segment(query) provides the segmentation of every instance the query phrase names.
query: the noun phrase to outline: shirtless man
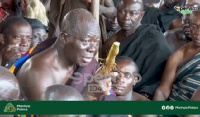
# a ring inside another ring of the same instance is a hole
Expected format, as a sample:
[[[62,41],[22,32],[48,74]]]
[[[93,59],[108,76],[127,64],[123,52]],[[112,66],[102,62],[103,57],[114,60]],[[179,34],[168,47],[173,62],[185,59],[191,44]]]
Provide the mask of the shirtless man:
[[[192,42],[182,47],[169,57],[162,79],[156,91],[153,99],[156,100],[190,100],[194,91],[200,86],[198,73],[200,71],[198,66],[199,62],[198,60],[199,56],[200,48],[200,28],[199,30],[200,23],[200,19],[199,21],[200,16],[200,12],[198,11],[193,11],[193,12],[189,17],[189,25],[191,29],[191,34]]]
[[[180,29],[168,30],[167,33],[166,31],[164,35],[172,49],[174,51],[178,50],[179,48],[188,43],[191,42],[191,37],[189,25],[189,21],[188,21],[189,19],[188,14],[183,14],[182,19],[182,28]],[[195,3],[200,4],[200,1],[196,0],[187,0],[186,2],[186,6],[190,6]]]
[[[12,16],[14,17],[11,17],[5,21],[2,27],[2,31],[0,34],[0,38],[1,44],[3,47],[2,51],[1,49],[0,51],[2,55],[1,59],[2,61],[1,65],[4,66],[10,63],[15,61],[15,60],[19,58],[25,53],[29,50],[32,38],[32,29],[30,25],[26,20],[21,17],[16,16]]]
[[[123,56],[121,56],[116,59],[117,69],[114,71],[113,72],[114,77],[112,81],[113,83],[113,89],[115,92],[118,99],[119,100],[124,100],[128,101],[133,100],[148,100],[147,98],[135,92],[133,92],[133,88],[136,83],[139,82],[139,81],[141,77],[138,72],[138,68],[136,64],[131,58]]]
[[[74,73],[77,67],[82,67],[81,70],[89,65],[93,61],[94,61],[93,57],[95,56],[99,46],[100,36],[100,31],[98,23],[92,15],[87,10],[81,9],[76,9],[69,12],[64,18],[62,22],[61,29],[59,36],[54,44],[49,48],[26,61],[21,68],[17,74],[18,79],[25,96],[27,96],[29,100],[40,100],[44,92],[47,87],[56,84],[63,84],[61,85],[67,84],[72,85]],[[97,68],[92,68],[94,73]],[[94,67],[97,62],[92,64]],[[78,86],[82,86],[79,82]]]

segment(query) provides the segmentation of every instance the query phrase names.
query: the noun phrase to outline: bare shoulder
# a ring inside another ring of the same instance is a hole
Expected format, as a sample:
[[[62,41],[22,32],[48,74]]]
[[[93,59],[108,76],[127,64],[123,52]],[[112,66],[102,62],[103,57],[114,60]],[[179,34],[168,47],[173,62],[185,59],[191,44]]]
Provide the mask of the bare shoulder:
[[[175,36],[175,31],[173,30],[169,30],[164,33],[165,38],[168,38],[172,36]]]
[[[47,86],[53,82],[51,76],[52,78],[52,73],[48,65],[47,65],[41,61],[36,61],[39,59],[35,58],[31,58],[25,63],[24,64],[18,72],[17,75],[17,77],[21,87],[21,89],[26,97],[30,100],[40,100],[43,93]]]
[[[132,95],[133,95],[132,99],[135,101],[150,101],[150,100],[142,95],[139,94],[133,91]]]
[[[182,64],[184,61],[184,56],[185,52],[189,49],[187,48],[190,48],[191,44],[190,42],[189,44],[187,44],[183,46],[172,54],[169,58],[168,61],[174,61],[172,62],[178,65]]]
[[[48,57],[46,53],[47,52],[44,52],[40,53],[32,57],[25,62],[20,69],[17,74],[17,77],[20,79],[25,77],[26,78],[30,76],[41,75],[45,73],[47,71],[48,71],[49,68],[47,58]]]
[[[169,30],[164,33],[164,35],[167,40],[170,39],[175,39],[177,34],[178,35],[183,32],[182,31],[181,29],[175,29],[173,30]]]

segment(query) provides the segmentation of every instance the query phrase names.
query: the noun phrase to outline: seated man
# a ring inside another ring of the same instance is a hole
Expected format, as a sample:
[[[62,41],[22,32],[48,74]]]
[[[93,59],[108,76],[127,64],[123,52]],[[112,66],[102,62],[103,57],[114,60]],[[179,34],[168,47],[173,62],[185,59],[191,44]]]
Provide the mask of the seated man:
[[[191,34],[192,42],[184,46],[171,55],[168,60],[162,79],[156,91],[153,99],[156,100],[190,100],[195,90],[200,86],[199,79],[199,73],[200,71],[199,66],[200,62],[199,60],[200,56],[199,51],[200,53],[200,28],[199,30],[200,23],[200,19],[199,21],[200,15],[200,11],[193,11],[191,15],[189,17],[189,26],[191,29]]]
[[[143,3],[139,0],[134,1],[130,0],[123,0],[123,2],[119,5],[118,10],[117,16],[119,24],[121,28],[121,30],[117,33],[105,43],[103,47],[104,51],[104,55],[105,57],[107,53],[111,46],[113,42],[117,41],[121,43],[120,46],[119,56],[127,56],[131,58],[135,61],[138,66],[138,70],[142,77],[143,78],[141,82],[137,83],[134,87],[134,91],[135,91],[142,94],[148,96],[146,95],[152,96],[157,86],[157,84],[160,79],[163,70],[165,65],[165,62],[171,53],[170,49],[162,33],[159,29],[159,28],[154,25],[146,24],[141,25],[141,20],[144,14],[143,7]]]
[[[183,14],[182,21],[182,29],[179,29],[169,30],[164,34],[166,39],[167,39],[168,43],[171,47],[172,50],[175,51],[177,50],[184,45],[185,45],[190,42],[191,42],[191,35],[189,29],[190,31],[189,27],[188,16],[185,14]]]
[[[30,24],[32,28],[32,34],[33,36],[30,48],[31,48],[42,42],[48,38],[48,27],[43,24],[42,23],[40,20],[36,19],[25,18]]]
[[[64,18],[62,22],[60,34],[55,43],[50,47],[44,51],[34,56],[26,61],[21,68],[17,73],[17,77],[21,86],[24,95],[28,97],[29,100],[40,100],[44,92],[47,87],[56,84],[66,84],[70,85],[74,87],[82,93],[84,89],[85,84],[88,79],[88,75],[95,73],[98,67],[98,63],[92,58],[95,56],[99,46],[100,35],[100,31],[98,23],[92,15],[87,10],[81,9],[76,9],[69,12]]]
[[[138,72],[138,68],[136,64],[131,58],[123,56],[121,56],[117,58],[116,62],[117,66],[117,69],[113,71],[113,74],[114,78],[112,80],[113,89],[115,92],[118,99],[119,100],[124,100],[128,101],[133,100],[148,100],[147,98],[137,93],[132,91],[132,89],[136,83],[140,81],[141,79],[141,77]]]
[[[170,31],[165,32],[165,37],[167,40],[169,44],[173,50],[174,51],[178,50],[178,49],[184,45],[185,45],[190,42],[191,42],[191,37],[189,25],[189,21],[188,21],[189,19],[188,14],[183,14],[182,21],[182,28],[180,29],[168,30]],[[186,5],[186,6],[190,6],[192,4],[196,3],[200,4],[200,1],[196,0],[187,0]]]
[[[2,27],[2,31],[0,34],[0,40],[3,47],[3,48],[0,52],[2,56],[0,59],[1,59],[1,65],[4,66],[8,65],[8,64],[13,62],[17,59],[19,58],[29,50],[32,38],[32,29],[30,25],[26,20],[21,17],[13,16],[6,20]]]

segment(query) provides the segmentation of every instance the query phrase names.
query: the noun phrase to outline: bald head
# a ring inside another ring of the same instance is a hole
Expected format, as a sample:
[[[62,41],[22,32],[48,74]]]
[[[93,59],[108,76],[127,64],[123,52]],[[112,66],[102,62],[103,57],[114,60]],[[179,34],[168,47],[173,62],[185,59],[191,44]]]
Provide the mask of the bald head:
[[[44,95],[44,99],[47,100],[53,100],[68,101],[79,101],[83,100],[83,97],[82,96],[77,90],[72,87],[65,85],[51,85],[53,86],[49,86],[46,90]]]
[[[91,31],[94,32],[95,30],[95,33],[100,34],[100,30],[98,22],[97,22],[92,14],[88,11],[84,9],[75,9],[67,13],[63,20],[61,24],[61,32],[64,32],[70,35],[81,35],[79,34],[83,35],[86,34],[86,33]]]
[[[5,68],[1,67],[0,68],[0,100],[15,100],[19,99],[20,91],[19,84],[15,76]]]
[[[126,56],[120,56],[116,58],[116,63],[119,64],[129,65],[129,66],[133,67],[134,71],[133,69],[134,72],[138,72],[138,68],[135,62],[130,58]]]

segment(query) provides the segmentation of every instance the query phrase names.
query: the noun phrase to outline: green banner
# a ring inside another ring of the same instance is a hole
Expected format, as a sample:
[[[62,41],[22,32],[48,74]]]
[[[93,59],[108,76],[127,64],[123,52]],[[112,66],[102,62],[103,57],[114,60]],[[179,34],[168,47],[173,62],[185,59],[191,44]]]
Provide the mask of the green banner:
[[[0,101],[0,114],[200,114],[200,101]]]

